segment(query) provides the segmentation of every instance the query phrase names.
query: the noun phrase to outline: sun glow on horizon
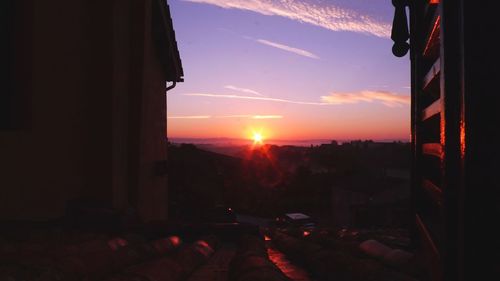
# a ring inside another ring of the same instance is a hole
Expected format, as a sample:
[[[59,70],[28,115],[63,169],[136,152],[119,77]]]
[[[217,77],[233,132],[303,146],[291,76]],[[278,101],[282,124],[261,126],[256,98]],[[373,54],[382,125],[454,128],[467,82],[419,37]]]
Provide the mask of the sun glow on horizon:
[[[263,144],[263,138],[262,133],[258,132],[254,132],[252,138],[254,142],[254,144],[259,145]]]

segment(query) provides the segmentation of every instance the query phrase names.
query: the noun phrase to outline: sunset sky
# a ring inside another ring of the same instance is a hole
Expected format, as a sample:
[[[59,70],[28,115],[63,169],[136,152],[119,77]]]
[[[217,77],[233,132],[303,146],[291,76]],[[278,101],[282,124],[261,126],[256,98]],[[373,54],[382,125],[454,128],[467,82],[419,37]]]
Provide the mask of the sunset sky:
[[[167,94],[167,134],[169,138],[249,138],[257,131],[264,139],[299,140],[304,139],[338,139],[408,140],[410,133],[410,72],[408,55],[400,59],[392,55],[390,35],[393,7],[390,0],[170,0],[169,2],[186,80]]]

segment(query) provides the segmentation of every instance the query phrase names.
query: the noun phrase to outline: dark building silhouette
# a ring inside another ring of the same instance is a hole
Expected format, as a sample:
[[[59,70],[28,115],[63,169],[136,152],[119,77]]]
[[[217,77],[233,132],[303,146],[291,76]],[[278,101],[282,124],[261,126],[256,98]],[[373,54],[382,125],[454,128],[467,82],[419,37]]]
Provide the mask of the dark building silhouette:
[[[460,0],[433,0],[429,1],[393,1],[396,7],[392,37],[395,42],[393,53],[402,57],[410,48],[412,83],[412,184],[414,239],[417,249],[422,250],[430,280],[479,280],[498,275],[498,251],[500,247],[497,224],[499,213],[499,146],[497,137],[498,105],[496,95],[498,84],[498,47],[491,43],[491,38],[498,34],[498,16],[491,3]],[[407,29],[405,10],[408,6],[410,12],[409,35]]]
[[[120,210],[134,209],[144,221],[167,219],[166,132],[166,82],[182,82],[183,72],[169,10],[165,0],[107,0],[101,1],[73,0],[19,1],[2,1],[2,28],[8,39],[2,50],[2,66],[7,72],[6,82],[2,84],[0,127],[0,220],[44,220],[62,217],[70,201],[83,200],[102,207]]]

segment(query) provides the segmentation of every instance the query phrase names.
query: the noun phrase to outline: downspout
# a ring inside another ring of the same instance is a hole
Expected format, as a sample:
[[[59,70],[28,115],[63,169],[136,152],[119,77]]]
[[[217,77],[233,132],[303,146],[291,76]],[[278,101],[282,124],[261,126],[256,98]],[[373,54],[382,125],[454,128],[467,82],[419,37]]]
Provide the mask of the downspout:
[[[167,86],[166,89],[166,94],[168,94],[168,91],[176,87],[176,81],[172,81],[173,83],[171,86]],[[165,83],[168,85],[168,81]],[[168,141],[168,136],[167,138],[167,143]]]

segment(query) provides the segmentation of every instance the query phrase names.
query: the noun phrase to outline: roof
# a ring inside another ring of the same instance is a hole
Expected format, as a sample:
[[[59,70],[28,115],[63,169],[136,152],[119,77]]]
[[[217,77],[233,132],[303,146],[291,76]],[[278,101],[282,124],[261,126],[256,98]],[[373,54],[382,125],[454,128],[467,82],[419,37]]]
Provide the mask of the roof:
[[[310,217],[304,214],[300,213],[288,213],[284,215],[286,216],[293,220],[307,219],[311,218]]]
[[[169,7],[166,0],[153,0],[153,24],[152,28],[158,50],[158,54],[162,65],[165,71],[165,77],[166,81],[175,82],[184,82],[183,76],[184,76],[180,54],[178,48]]]

